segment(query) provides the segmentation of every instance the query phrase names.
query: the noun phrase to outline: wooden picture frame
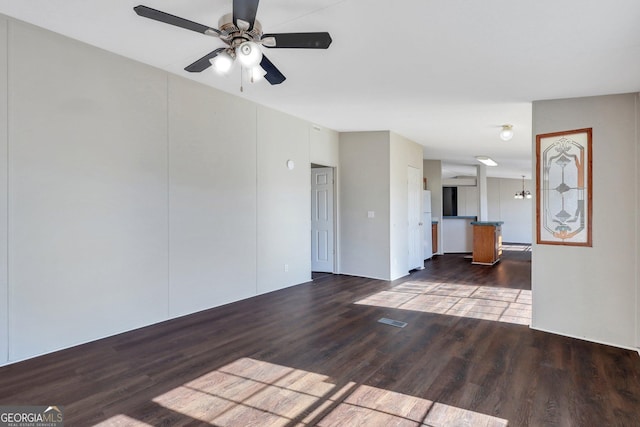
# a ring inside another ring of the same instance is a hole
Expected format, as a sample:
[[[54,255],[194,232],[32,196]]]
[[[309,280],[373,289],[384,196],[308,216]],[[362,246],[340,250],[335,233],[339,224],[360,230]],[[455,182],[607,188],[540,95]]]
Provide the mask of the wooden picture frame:
[[[592,128],[574,130],[536,135],[536,242],[540,244],[592,247]]]

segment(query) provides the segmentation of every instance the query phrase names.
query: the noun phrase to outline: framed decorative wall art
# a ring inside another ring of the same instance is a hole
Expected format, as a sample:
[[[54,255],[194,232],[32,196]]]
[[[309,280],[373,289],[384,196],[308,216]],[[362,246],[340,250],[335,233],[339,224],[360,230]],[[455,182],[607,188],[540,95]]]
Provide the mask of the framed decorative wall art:
[[[536,235],[538,244],[581,246],[592,247],[592,128],[536,135],[536,192]]]

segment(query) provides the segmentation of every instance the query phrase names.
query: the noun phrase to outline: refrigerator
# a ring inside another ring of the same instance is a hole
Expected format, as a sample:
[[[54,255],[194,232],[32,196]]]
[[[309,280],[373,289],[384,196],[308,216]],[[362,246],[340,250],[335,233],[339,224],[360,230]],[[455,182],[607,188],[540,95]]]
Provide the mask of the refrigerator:
[[[429,259],[433,257],[432,238],[432,223],[431,200],[431,192],[428,190],[423,190],[423,230],[424,234],[423,239],[423,246],[424,260]]]

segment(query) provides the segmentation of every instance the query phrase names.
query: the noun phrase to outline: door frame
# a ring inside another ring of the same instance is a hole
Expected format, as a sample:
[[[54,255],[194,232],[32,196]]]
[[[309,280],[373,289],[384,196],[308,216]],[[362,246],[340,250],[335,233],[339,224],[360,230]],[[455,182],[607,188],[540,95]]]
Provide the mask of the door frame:
[[[421,177],[420,169],[407,164],[407,250],[407,271],[424,269],[424,264],[423,241],[424,235],[423,212],[423,188],[420,182],[413,183],[411,174],[419,173],[415,177]],[[409,208],[412,190],[417,194],[417,207],[418,213],[417,218],[412,218],[412,212]],[[418,238],[420,242],[417,246],[416,258],[416,266],[412,266],[411,249],[413,243],[412,239]],[[411,223],[412,219],[418,219],[417,233],[415,235],[411,233],[412,228]]]
[[[338,215],[339,209],[338,178],[338,168],[334,166],[323,165],[315,163],[310,163],[310,179],[311,177],[312,169],[317,168],[331,168],[333,171],[333,181],[332,185],[333,191],[333,248],[333,269],[332,274],[339,274],[340,269],[339,260],[339,219]],[[311,200],[312,194],[310,190],[309,208],[311,213]]]

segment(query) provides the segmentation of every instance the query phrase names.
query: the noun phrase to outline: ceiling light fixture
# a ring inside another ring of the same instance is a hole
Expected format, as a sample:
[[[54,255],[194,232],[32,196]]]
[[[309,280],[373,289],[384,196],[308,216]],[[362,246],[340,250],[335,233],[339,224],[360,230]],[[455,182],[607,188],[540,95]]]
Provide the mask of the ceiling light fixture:
[[[523,174],[522,179],[522,191],[516,193],[514,196],[515,199],[531,199],[532,197],[531,193],[527,189],[525,192],[524,183],[525,176]]]
[[[250,79],[251,83],[253,83],[262,79],[266,74],[266,73],[263,68],[259,66],[255,66],[249,70],[250,74]]]
[[[494,160],[487,156],[476,156],[475,158],[480,162],[486,165],[487,166],[497,166],[498,164]]]
[[[500,133],[500,138],[505,141],[509,141],[513,136],[514,134],[513,129],[513,125],[509,124],[504,124]]]
[[[225,51],[220,53],[214,57],[209,60],[212,65],[212,69],[217,73],[223,75],[228,73],[232,69],[234,62],[234,58],[230,54]]]
[[[236,49],[236,56],[241,64],[246,68],[250,69],[254,67],[259,65],[261,61],[263,56],[260,48],[257,43],[251,41],[247,41],[240,44]]]

